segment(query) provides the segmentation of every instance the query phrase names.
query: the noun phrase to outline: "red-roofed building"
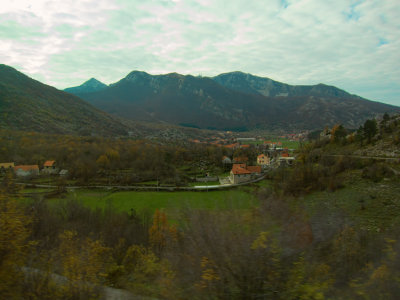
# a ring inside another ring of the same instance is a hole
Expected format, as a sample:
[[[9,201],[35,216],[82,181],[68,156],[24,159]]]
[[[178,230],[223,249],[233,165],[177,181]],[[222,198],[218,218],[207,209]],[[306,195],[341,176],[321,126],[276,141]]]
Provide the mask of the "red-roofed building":
[[[43,166],[42,172],[46,174],[58,174],[59,170],[56,165],[56,161],[52,160],[49,160],[45,162]]]
[[[245,182],[249,181],[258,176],[261,174],[261,167],[259,166],[246,166],[246,164],[234,164],[230,173],[229,179],[231,183],[236,184]]]
[[[14,171],[16,175],[17,176],[21,177],[30,176],[34,176],[39,174],[39,169],[38,165],[20,165],[14,167]]]

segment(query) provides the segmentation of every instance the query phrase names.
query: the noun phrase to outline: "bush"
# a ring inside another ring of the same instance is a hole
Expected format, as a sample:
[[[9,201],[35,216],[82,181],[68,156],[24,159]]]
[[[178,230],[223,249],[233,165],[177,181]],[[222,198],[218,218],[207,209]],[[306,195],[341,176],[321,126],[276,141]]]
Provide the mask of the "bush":
[[[371,181],[377,182],[381,181],[384,177],[391,177],[395,174],[394,173],[387,165],[380,163],[375,163],[371,165],[364,168],[362,172],[362,177],[368,179],[373,180]]]

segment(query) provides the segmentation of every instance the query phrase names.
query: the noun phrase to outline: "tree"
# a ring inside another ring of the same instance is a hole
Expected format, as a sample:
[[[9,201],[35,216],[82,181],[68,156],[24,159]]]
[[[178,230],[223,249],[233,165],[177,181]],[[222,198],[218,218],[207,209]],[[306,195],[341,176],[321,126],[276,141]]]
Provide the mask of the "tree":
[[[331,142],[336,143],[340,142],[341,141],[346,137],[347,133],[346,129],[340,124],[337,124],[332,128],[331,133]]]
[[[363,129],[364,136],[368,139],[368,143],[370,143],[372,138],[373,137],[374,137],[377,132],[377,123],[375,119],[370,120],[369,118],[364,124]]]

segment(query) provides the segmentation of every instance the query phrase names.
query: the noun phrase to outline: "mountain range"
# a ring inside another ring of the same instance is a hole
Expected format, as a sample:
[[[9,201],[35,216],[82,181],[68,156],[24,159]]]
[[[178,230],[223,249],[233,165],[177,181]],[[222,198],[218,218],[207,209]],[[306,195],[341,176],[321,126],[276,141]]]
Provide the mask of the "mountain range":
[[[0,64],[0,128],[12,130],[35,131],[39,132],[69,134],[91,135],[92,134],[105,136],[116,135],[126,135],[129,128],[115,117],[103,112],[84,101],[78,97],[50,86],[44,84],[29,77],[9,66]]]
[[[163,135],[163,130],[173,132],[173,136],[192,136],[198,134],[208,134],[187,127],[211,129],[248,130],[248,129],[287,130],[319,129],[339,123],[349,128],[355,128],[367,119],[386,112],[391,113],[400,112],[399,107],[367,100],[334,87],[321,84],[310,86],[294,86],[240,72],[225,73],[214,77],[197,77],[172,73],[164,75],[151,75],[145,72],[133,71],[124,78],[114,84],[106,85],[93,78],[78,87],[66,89],[69,93],[44,84],[29,77],[7,65],[0,65],[0,129],[5,129],[68,134],[113,136],[130,135],[138,137]]]
[[[129,119],[153,122],[163,122],[197,128],[233,130],[267,129],[274,130],[291,130],[318,129],[340,123],[349,128],[356,128],[367,119],[386,112],[391,113],[400,111],[399,107],[368,100],[335,87],[323,84],[311,85],[290,85],[269,79],[240,72],[233,72],[221,74],[215,77],[198,77],[173,73],[162,75],[151,75],[145,72],[133,71],[124,78],[113,84],[105,86],[92,79],[81,86],[67,89],[96,107],[109,113]]]

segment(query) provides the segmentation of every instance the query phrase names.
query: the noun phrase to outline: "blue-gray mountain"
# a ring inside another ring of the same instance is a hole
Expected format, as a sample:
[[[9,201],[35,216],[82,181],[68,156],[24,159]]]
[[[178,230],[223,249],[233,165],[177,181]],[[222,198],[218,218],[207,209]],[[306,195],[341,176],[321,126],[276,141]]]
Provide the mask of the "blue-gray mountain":
[[[193,127],[213,129],[253,129],[258,128],[275,130],[280,129],[290,130],[309,129],[316,129],[340,123],[349,128],[356,128],[367,119],[383,113],[400,112],[399,107],[368,100],[348,93],[335,87],[322,84],[306,86],[293,86],[268,79],[239,72],[226,73],[212,78],[204,77],[185,76],[175,73],[163,75],[151,75],[145,72],[133,71],[121,80],[99,91],[88,93],[77,93],[85,100],[104,111],[130,119],[148,121],[160,121]]]
[[[79,95],[87,93],[95,92],[100,91],[108,87],[107,86],[107,85],[101,82],[94,78],[92,78],[85,82],[81,85],[76,87],[66,88],[64,91],[74,94],[79,96]]]

